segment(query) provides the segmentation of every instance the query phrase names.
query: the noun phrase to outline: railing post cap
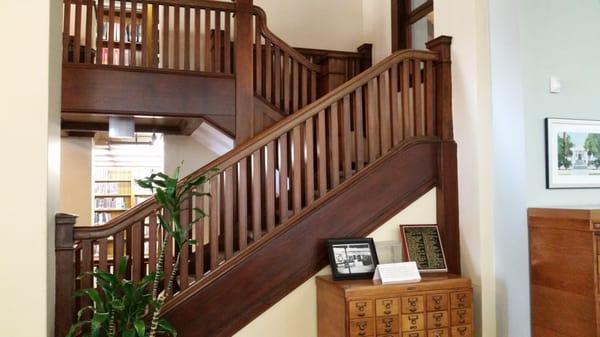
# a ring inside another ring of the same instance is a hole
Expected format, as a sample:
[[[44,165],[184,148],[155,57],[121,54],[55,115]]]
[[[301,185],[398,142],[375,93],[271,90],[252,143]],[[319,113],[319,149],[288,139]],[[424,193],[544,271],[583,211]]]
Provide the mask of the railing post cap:
[[[442,35],[426,43],[426,47],[429,49],[435,49],[435,48],[440,46],[441,45],[451,45],[453,38],[450,36]]]
[[[56,224],[74,224],[79,216],[75,214],[63,213],[57,213],[55,216]]]

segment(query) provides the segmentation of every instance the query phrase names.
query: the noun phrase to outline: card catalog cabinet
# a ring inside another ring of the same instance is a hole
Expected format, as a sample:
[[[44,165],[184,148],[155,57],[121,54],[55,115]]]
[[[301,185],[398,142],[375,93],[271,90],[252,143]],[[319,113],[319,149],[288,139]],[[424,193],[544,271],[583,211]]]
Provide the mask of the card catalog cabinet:
[[[472,289],[470,279],[445,274],[439,277],[427,277],[418,283],[382,285],[369,280],[335,281],[329,276],[317,277],[318,301],[318,329],[320,337],[473,337]]]
[[[531,304],[532,318],[532,337],[600,337],[600,209],[581,208],[555,209],[532,208],[528,210],[530,257]]]

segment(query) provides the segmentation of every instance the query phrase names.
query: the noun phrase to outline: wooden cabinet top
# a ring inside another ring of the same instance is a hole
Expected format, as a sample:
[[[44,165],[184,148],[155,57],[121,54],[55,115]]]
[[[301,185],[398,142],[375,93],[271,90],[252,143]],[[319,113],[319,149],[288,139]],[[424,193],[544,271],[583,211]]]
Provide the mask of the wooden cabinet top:
[[[334,281],[331,276],[317,276],[317,283],[325,284],[330,287],[342,293],[346,296],[351,296],[356,294],[365,295],[376,295],[382,293],[427,292],[425,291],[448,289],[467,288],[471,288],[471,283],[470,279],[451,274],[424,275],[421,282],[398,284],[390,284],[384,285],[379,282],[371,280],[352,280]]]
[[[589,206],[582,206],[578,207],[550,208],[528,208],[528,221],[529,227],[538,227],[560,229],[586,231],[600,231],[600,206],[591,207]]]

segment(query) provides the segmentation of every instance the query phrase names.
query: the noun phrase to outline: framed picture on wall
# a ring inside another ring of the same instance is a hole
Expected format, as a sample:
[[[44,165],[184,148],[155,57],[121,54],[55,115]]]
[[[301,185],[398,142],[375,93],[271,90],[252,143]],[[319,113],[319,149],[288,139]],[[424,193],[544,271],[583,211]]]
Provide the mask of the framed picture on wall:
[[[350,279],[369,279],[373,277],[376,267],[379,263],[373,239],[369,238],[354,238],[350,239],[330,239],[326,241],[332,273],[335,280]]]
[[[546,126],[546,149],[547,189],[582,188],[600,188],[600,121],[547,118],[545,122]]]

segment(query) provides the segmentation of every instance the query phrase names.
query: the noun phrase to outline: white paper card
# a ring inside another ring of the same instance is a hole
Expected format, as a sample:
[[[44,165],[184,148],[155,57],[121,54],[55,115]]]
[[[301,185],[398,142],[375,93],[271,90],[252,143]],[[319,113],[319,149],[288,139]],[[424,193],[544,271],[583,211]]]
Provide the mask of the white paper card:
[[[377,265],[376,270],[373,277],[373,280],[381,280],[382,284],[402,283],[419,282],[421,281],[421,277],[419,272],[417,266],[416,262],[412,261],[412,262],[395,263],[385,264],[381,264]]]

